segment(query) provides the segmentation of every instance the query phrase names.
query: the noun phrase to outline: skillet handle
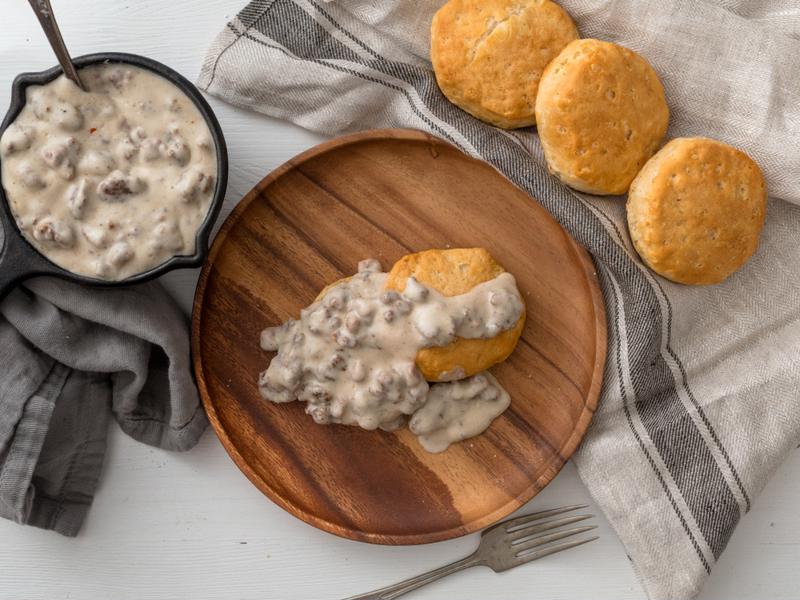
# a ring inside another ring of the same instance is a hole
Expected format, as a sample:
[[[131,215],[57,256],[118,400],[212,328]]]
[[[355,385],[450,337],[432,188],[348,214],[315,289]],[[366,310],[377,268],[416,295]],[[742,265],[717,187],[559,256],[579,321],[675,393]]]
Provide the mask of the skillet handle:
[[[50,266],[46,260],[23,239],[22,235],[16,227],[7,205],[3,204],[0,208],[0,220],[2,245],[0,245],[0,301],[21,281],[36,275],[55,274],[56,268]],[[0,187],[0,201],[5,201]]]
[[[15,232],[9,232],[7,226],[3,234],[5,237],[0,255],[0,301],[15,287],[17,283],[29,276],[28,257],[24,247],[15,238]]]

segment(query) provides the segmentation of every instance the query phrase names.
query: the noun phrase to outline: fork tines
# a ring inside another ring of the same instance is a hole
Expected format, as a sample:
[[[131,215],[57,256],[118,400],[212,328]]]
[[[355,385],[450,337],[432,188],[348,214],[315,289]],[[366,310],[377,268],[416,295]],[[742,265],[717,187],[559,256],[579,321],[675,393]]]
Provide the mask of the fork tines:
[[[548,518],[576,510],[588,508],[588,505],[574,505],[530,514],[509,520],[505,525],[506,538],[515,552],[515,556],[525,562],[539,558],[596,540],[597,536],[548,546],[536,549],[541,546],[596,529],[596,525],[589,525],[557,531],[550,533],[545,532],[556,529],[595,517],[591,514],[583,514],[564,517],[556,519]]]

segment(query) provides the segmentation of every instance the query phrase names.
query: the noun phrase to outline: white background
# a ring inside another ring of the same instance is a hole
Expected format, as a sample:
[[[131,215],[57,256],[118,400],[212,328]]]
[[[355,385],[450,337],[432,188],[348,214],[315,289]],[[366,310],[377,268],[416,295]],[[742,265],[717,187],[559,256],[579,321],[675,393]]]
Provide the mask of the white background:
[[[379,547],[340,539],[312,528],[279,509],[252,486],[232,463],[210,429],[196,448],[185,454],[168,453],[135,443],[113,426],[103,477],[86,524],[76,539],[0,520],[0,598],[17,600],[96,599],[220,599],[333,600],[379,587],[461,557],[476,545],[476,536],[420,547]],[[125,51],[148,55],[195,79],[208,44],[246,0],[52,0],[68,45],[75,55],[98,51]],[[800,501],[800,456],[796,453],[782,467],[741,524],[701,595],[705,600],[800,598]],[[444,599],[639,599],[646,598],[623,548],[603,518],[598,518],[601,539],[587,546],[541,560],[499,576],[482,567],[461,573],[407,597],[421,600]],[[272,119],[238,110],[210,98],[227,138],[231,164],[226,212],[263,176],[290,157],[319,141],[320,137]],[[7,106],[11,82],[18,72],[45,69],[55,62],[26,0],[0,0],[0,106]],[[570,463],[556,479],[525,511],[586,502],[599,514]],[[167,283],[188,310],[197,273],[188,271],[168,275]]]

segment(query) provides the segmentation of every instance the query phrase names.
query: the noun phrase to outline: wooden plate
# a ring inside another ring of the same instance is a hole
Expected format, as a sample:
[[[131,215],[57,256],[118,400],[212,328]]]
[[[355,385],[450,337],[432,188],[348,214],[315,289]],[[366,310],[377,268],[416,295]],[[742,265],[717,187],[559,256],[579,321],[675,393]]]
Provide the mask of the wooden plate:
[[[261,491],[290,513],[319,528],[352,539],[381,544],[416,544],[448,539],[481,529],[514,511],[551,481],[582,440],[597,404],[606,353],[606,329],[603,303],[592,261],[542,207],[487,164],[468,157],[444,141],[413,130],[377,130],[336,139],[305,152],[270,174],[242,200],[220,229],[201,274],[194,305],[192,335],[193,360],[200,392],[213,427],[236,464]],[[259,350],[260,329],[299,315],[325,285],[354,272],[360,258],[378,257],[386,269],[405,253],[431,248],[485,246],[516,279],[527,303],[528,318],[520,343],[510,359],[492,370],[511,395],[513,404],[485,433],[436,455],[426,453],[407,430],[367,432],[356,427],[315,425],[300,403],[277,405],[260,399],[256,381],[272,356]]]

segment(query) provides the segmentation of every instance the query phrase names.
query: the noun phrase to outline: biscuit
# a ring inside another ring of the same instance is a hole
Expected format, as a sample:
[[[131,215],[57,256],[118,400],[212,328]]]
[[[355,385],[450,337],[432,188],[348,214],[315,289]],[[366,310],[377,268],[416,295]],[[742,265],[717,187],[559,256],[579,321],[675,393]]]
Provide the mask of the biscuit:
[[[604,195],[625,193],[633,179],[644,164],[657,150],[667,130],[669,112],[661,82],[650,64],[632,50],[610,43],[592,39],[583,39],[572,42],[547,66],[542,77],[536,102],[537,128],[549,170],[568,186],[586,193]]]
[[[505,271],[484,248],[468,248],[463,249],[429,250],[404,256],[390,270],[385,287],[402,292],[405,288],[408,277],[413,276],[421,283],[434,289],[445,296],[453,296],[465,293],[477,285],[496,277]],[[428,381],[440,381],[453,379],[456,372],[460,378],[476,374],[507,358],[515,348],[523,329],[525,318],[524,312],[515,326],[490,339],[469,339],[459,338],[447,346],[421,349],[417,354],[416,365]]]
[[[628,227],[636,251],[652,270],[673,281],[686,284],[714,284],[722,281],[742,266],[755,251],[765,219],[767,196],[764,178],[757,164],[746,154],[721,142],[705,138],[679,138],[671,141],[649,160],[632,183],[627,204]]]
[[[431,27],[431,59],[439,87],[450,101],[477,118],[505,129],[525,127],[535,124],[534,108],[540,77],[547,64],[570,42],[578,37],[577,29],[568,14],[551,0],[449,0],[434,16]]]

